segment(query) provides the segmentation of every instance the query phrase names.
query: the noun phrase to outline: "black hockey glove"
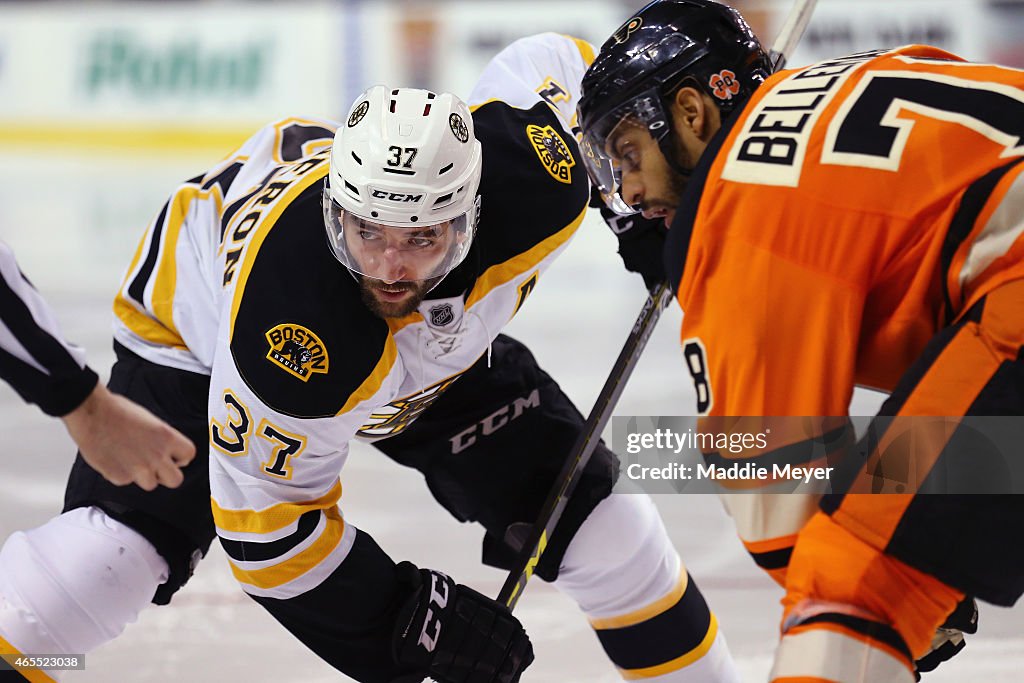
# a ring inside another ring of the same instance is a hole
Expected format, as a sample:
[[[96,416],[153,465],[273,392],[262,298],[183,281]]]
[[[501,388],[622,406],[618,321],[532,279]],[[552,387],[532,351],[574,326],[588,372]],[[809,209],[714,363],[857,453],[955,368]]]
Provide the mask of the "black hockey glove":
[[[501,604],[463,585],[458,585],[449,577],[439,572],[418,568],[408,562],[398,564],[399,580],[413,586],[413,592],[398,613],[393,641],[393,654],[398,665],[410,668],[410,675],[395,679],[395,683],[413,683],[428,675],[439,683],[517,683],[524,669],[534,660],[531,643],[520,622]]]
[[[667,231],[662,219],[646,219],[640,213],[624,216],[616,214],[607,207],[595,190],[592,194],[590,206],[599,208],[602,217],[616,236],[619,243],[618,252],[627,270],[641,275],[648,290],[666,279],[663,251]]]
[[[956,608],[937,631],[932,641],[931,649],[916,661],[915,679],[921,681],[921,673],[926,673],[931,671],[960,652],[966,645],[964,633],[974,634],[977,630],[978,613],[977,604],[972,597],[966,597]]]

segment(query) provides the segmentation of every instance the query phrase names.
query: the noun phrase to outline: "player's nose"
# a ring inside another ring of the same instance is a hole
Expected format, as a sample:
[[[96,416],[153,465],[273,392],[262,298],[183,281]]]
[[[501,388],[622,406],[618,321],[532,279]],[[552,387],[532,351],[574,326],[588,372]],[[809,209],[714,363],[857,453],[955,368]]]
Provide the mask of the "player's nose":
[[[632,207],[639,205],[643,202],[644,196],[643,186],[636,172],[628,172],[623,174],[620,193],[623,201],[628,205]]]
[[[388,284],[403,280],[408,273],[404,257],[401,251],[392,246],[388,246],[381,253],[377,263],[377,271],[373,276],[377,279],[381,280]]]

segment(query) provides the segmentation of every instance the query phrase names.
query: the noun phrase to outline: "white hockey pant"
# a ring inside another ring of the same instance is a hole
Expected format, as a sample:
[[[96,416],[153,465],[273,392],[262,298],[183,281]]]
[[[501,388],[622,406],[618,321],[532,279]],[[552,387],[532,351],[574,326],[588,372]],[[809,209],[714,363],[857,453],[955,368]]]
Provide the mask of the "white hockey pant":
[[[90,507],[69,511],[34,529],[12,534],[0,549],[0,635],[22,653],[83,654],[117,637],[151,600],[158,585],[168,579],[168,565],[150,543],[134,530],[111,518],[98,508]]]

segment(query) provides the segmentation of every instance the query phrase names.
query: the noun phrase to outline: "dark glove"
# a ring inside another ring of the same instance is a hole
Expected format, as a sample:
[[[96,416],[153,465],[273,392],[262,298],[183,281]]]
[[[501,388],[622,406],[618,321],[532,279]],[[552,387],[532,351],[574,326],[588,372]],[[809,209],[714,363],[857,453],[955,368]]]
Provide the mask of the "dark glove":
[[[525,669],[534,660],[531,643],[521,624],[506,607],[436,571],[420,569],[408,562],[398,564],[399,581],[413,586],[413,592],[398,613],[393,641],[393,654],[398,665],[409,668],[410,674],[395,680],[402,683],[417,681],[428,675],[439,683],[516,683]]]
[[[921,680],[921,672],[929,672],[937,668],[939,664],[950,659],[965,647],[964,633],[974,634],[977,630],[978,611],[976,602],[970,596],[963,600],[940,627],[933,638],[930,650],[916,661],[916,680]]]
[[[619,244],[618,252],[627,270],[638,273],[642,276],[648,289],[666,280],[663,253],[667,230],[662,219],[646,219],[640,213],[624,216],[616,214],[607,207],[596,192],[592,193],[591,206],[599,208],[602,217],[617,237]]]

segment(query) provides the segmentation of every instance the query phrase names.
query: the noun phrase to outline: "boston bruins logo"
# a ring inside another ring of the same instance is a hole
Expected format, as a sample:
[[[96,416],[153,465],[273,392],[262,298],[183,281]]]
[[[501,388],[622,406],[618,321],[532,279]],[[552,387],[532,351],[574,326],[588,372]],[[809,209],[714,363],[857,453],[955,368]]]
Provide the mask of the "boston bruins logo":
[[[364,100],[355,107],[351,113],[347,121],[347,127],[355,127],[364,117],[368,111],[370,105],[368,101]]]
[[[575,166],[575,162],[567,145],[551,125],[542,127],[531,124],[527,126],[526,131],[532,145],[545,168],[552,177],[562,183],[571,184],[571,168]]]
[[[360,427],[357,431],[357,435],[365,439],[374,439],[394,435],[403,431],[456,381],[462,375],[460,373],[432,385],[415,394],[398,399],[378,409],[370,415],[368,423]]]
[[[452,113],[449,118],[450,127],[454,135],[460,142],[465,143],[469,141],[469,133],[467,125],[461,116],[457,113]]]
[[[312,373],[328,373],[329,361],[325,346],[315,334],[301,325],[284,323],[278,325],[266,332],[265,336],[270,346],[266,358],[279,367],[303,381],[307,381]]]

